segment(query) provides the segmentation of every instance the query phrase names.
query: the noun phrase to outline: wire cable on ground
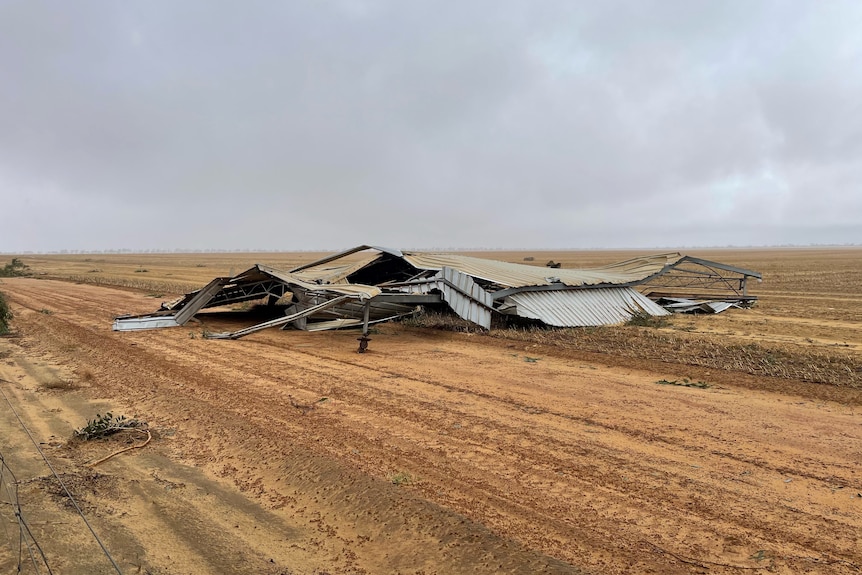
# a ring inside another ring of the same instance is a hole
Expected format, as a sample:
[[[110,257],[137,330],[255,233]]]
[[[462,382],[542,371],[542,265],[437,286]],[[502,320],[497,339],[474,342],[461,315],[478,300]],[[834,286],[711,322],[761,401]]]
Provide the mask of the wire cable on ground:
[[[14,408],[11,402],[0,386],[0,393],[35,447],[37,451],[59,484],[73,506],[82,519],[107,558],[110,562],[118,574],[122,575],[122,571],[112,556],[87,519],[69,490],[57,473],[53,466],[47,458],[27,427]]]
[[[22,558],[23,554],[23,547],[26,545],[35,573],[39,574],[40,570],[38,560],[32,548],[37,550],[49,575],[53,574],[47,559],[41,547],[27,524],[22,512],[18,490],[18,481],[2,454],[0,452],[0,483],[5,489],[9,501],[3,501],[13,507],[13,511],[19,527],[17,572],[21,572],[23,564]],[[4,532],[8,535],[8,531],[4,522]],[[11,482],[6,480],[7,473],[11,478]]]
[[[94,462],[89,464],[92,468],[106,461],[115,456],[130,450],[143,448],[150,443],[152,436],[148,429],[144,429],[128,428],[134,431],[141,431],[145,432],[147,437],[146,440],[141,443],[118,450]]]

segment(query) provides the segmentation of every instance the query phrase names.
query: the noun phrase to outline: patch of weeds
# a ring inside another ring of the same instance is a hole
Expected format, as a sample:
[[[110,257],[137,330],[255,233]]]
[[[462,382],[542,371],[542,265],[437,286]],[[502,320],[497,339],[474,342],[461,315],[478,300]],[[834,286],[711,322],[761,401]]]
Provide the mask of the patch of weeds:
[[[74,430],[74,437],[79,439],[88,440],[106,437],[123,430],[141,428],[147,424],[134,418],[128,420],[124,415],[114,417],[110,411],[103,415],[97,413],[95,419],[87,421],[87,425],[78,430]]]
[[[437,329],[445,331],[471,333],[479,333],[487,331],[483,327],[461,318],[453,313],[426,312],[402,319],[402,324],[414,327]]]
[[[82,381],[87,382],[92,382],[95,377],[92,371],[88,369],[82,369],[77,372],[78,376]]]
[[[749,559],[759,562],[767,558],[766,551],[764,550],[759,550],[749,557]]]
[[[196,339],[197,336],[196,336],[195,332],[191,331],[193,332],[189,332],[189,339]]]
[[[13,318],[13,314],[6,301],[1,291],[0,294],[0,335],[8,333],[9,329],[9,322]]]
[[[524,361],[530,363],[535,363],[539,361],[541,359],[539,358],[525,356]]]
[[[705,389],[712,387],[712,385],[701,381],[694,382],[690,381],[686,378],[681,379],[683,380],[669,380],[663,379],[655,382],[656,384],[663,385],[670,385],[677,386],[694,388]]]
[[[641,310],[632,315],[625,325],[632,326],[658,328],[669,326],[671,316],[654,316],[646,312]]]
[[[147,294],[146,297],[155,298],[160,298],[164,297],[164,294],[162,293],[149,293],[151,294]]]
[[[400,472],[391,477],[391,482],[395,485],[409,484],[414,480],[408,473],[404,472]]]
[[[63,391],[75,389],[78,387],[74,382],[66,380],[61,378],[53,379],[41,383],[41,387],[45,389],[52,390],[59,390]]]
[[[55,313],[51,310],[46,308],[43,308],[39,310],[39,313],[46,315],[52,315]]]
[[[144,268],[139,268],[135,270],[134,269],[134,273],[148,273],[149,270]]]

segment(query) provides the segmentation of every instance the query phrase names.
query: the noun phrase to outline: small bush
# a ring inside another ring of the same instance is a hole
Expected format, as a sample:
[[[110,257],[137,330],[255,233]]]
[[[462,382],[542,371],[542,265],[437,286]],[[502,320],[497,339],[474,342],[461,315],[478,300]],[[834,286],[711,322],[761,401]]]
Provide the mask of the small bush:
[[[392,477],[391,482],[396,485],[408,484],[412,482],[412,477],[408,473],[404,472],[399,472]]]
[[[136,419],[128,419],[124,416],[120,416],[114,417],[110,411],[103,415],[97,413],[93,420],[88,420],[87,425],[80,429],[74,431],[74,436],[84,440],[88,440],[106,437],[123,430],[143,427],[146,424]]]
[[[81,381],[88,382],[92,382],[95,378],[95,376],[91,370],[85,368],[78,370],[77,374]]]
[[[0,334],[5,334],[9,332],[9,322],[14,317],[5,299],[4,295],[0,291]]]
[[[3,268],[0,268],[0,277],[17,277],[29,275],[29,266],[25,264],[18,258],[13,258],[10,263],[6,264]]]
[[[645,327],[658,328],[665,327],[670,323],[669,316],[654,316],[642,310],[633,314],[630,319],[626,323],[626,325],[631,326]]]
[[[59,378],[55,378],[44,382],[40,385],[45,389],[52,390],[60,390],[64,391],[76,389],[78,386],[74,382]]]

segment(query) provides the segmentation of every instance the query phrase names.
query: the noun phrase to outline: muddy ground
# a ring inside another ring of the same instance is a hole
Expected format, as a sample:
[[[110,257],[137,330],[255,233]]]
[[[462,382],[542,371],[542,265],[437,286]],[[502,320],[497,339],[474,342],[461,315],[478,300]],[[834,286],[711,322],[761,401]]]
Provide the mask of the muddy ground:
[[[707,370],[653,360],[638,361],[479,334],[440,332],[394,324],[379,327],[367,354],[356,354],[355,332],[264,331],[237,341],[205,340],[201,332],[244,324],[242,317],[207,317],[201,325],[153,332],[113,333],[110,326],[116,312],[149,312],[159,304],[148,292],[40,279],[6,279],[0,287],[14,306],[17,337],[0,339],[0,423],[0,453],[17,478],[22,512],[54,573],[116,573],[22,428],[22,421],[73,494],[122,573],[260,573],[283,574],[364,573],[736,573],[757,570],[775,573],[857,573],[862,567],[862,392],[850,386],[825,399],[818,384]],[[105,410],[148,421],[153,441],[92,468],[88,463],[141,439],[138,435],[93,442],[70,441],[73,430]],[[689,321],[701,332],[748,337],[782,337],[781,308],[768,306]],[[19,538],[8,489],[1,489],[0,572],[37,572]],[[795,328],[786,335],[810,346],[836,346],[853,355],[859,342],[857,322],[825,317],[840,330],[811,337]],[[853,289],[835,299],[859,300]]]

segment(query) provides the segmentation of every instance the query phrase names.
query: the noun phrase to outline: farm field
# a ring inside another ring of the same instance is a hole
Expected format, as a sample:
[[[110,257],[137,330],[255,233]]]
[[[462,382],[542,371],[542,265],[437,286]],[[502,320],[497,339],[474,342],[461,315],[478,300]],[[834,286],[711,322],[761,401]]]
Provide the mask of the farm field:
[[[761,299],[755,307],[714,316],[676,316],[659,327],[622,326],[598,329],[461,333],[397,323],[377,326],[368,353],[356,354],[356,332],[263,331],[238,341],[202,339],[203,330],[224,331],[249,323],[241,314],[211,314],[182,328],[132,333],[111,332],[114,315],[155,311],[160,302],[258,262],[286,269],[322,255],[302,253],[22,255],[34,277],[1,279],[0,289],[12,306],[17,337],[0,338],[0,422],[0,452],[19,480],[19,498],[52,567],[58,573],[116,573],[75,513],[64,503],[14,414],[14,408],[75,494],[124,573],[183,573],[356,574],[545,573],[858,573],[862,561],[862,248],[692,250],[685,253],[763,272],[764,281],[749,290]],[[72,431],[106,410],[148,421],[152,443],[92,467],[86,464],[127,445],[123,440],[71,442]],[[565,267],[591,267],[625,259],[644,252],[532,252],[474,253],[510,262],[558,260]],[[10,527],[0,548],[0,571],[13,571],[18,562],[18,529]],[[22,573],[37,572],[25,561]],[[8,508],[0,516],[9,525]]]

